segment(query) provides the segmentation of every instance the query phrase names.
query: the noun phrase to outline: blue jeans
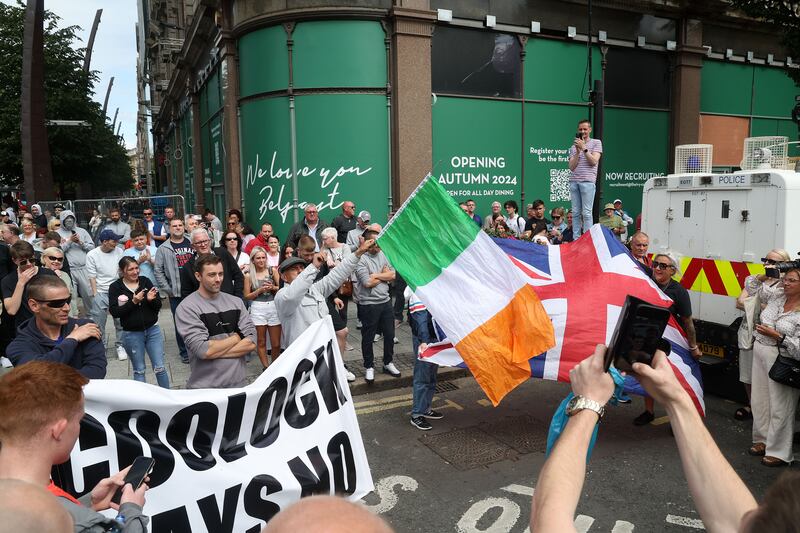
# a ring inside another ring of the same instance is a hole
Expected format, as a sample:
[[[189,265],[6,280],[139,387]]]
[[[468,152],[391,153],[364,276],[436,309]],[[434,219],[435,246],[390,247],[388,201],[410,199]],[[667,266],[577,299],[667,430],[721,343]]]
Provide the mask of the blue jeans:
[[[145,351],[149,357],[159,386],[168,389],[170,388],[169,378],[165,369],[164,356],[164,339],[158,323],[143,331],[124,331],[123,341],[133,367],[135,381],[145,382]]]
[[[109,303],[108,292],[99,292],[99,290],[93,300],[93,304],[90,313],[90,318],[96,323],[100,330],[102,342],[105,348],[107,347],[106,324],[109,313],[108,314]],[[123,331],[119,319],[112,318],[116,332],[115,347],[123,346],[122,339]]]
[[[173,317],[173,323],[175,330],[175,335],[178,348],[181,359],[184,361],[188,360],[188,356],[184,341],[182,337],[179,333],[176,326],[174,318],[176,309],[182,300],[182,298],[178,297],[169,297],[170,306]]]
[[[596,186],[595,182],[569,181],[573,218],[573,232],[576,239],[584,233],[588,232],[593,224],[592,212]],[[580,221],[582,218],[582,226]]]
[[[409,322],[412,332],[412,347],[415,358],[414,363],[412,389],[412,417],[420,416],[430,410],[432,399],[434,395],[437,378],[438,365],[420,360],[418,356],[419,347],[422,341],[421,337],[427,340],[435,340],[435,335],[430,331],[428,321],[429,315],[427,311],[419,311],[414,313],[409,313]]]

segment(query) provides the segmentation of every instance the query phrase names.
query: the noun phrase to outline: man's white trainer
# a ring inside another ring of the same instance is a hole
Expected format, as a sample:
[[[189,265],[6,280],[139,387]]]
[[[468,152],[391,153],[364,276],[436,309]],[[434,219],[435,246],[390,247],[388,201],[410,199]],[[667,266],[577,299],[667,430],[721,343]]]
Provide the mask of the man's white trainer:
[[[400,371],[399,371],[392,361],[389,363],[383,366],[383,369],[384,373],[387,373],[396,378],[400,377],[401,375]]]

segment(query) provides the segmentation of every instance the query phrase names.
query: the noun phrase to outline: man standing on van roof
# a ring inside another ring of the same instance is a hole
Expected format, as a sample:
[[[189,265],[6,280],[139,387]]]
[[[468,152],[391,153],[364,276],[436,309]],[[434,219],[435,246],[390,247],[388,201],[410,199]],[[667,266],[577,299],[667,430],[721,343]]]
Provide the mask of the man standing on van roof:
[[[573,216],[576,218],[573,226],[575,239],[590,229],[593,224],[592,214],[597,175],[597,167],[603,152],[602,143],[599,139],[590,138],[591,125],[589,120],[581,120],[578,124],[578,129],[575,140],[569,150],[570,192]]]

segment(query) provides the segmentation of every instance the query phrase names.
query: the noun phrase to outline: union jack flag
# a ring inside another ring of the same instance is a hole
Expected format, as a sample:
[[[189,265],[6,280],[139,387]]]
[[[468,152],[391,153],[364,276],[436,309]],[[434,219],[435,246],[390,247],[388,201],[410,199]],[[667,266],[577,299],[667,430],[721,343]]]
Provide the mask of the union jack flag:
[[[551,350],[530,359],[531,377],[568,382],[570,370],[583,359],[592,354],[597,343],[610,341],[626,296],[630,294],[655,305],[668,307],[673,303],[647,275],[620,241],[608,230],[598,224],[576,241],[556,246],[544,246],[524,241],[505,239],[495,239],[496,243],[508,254],[514,264],[525,273],[551,319],[555,330],[556,344]],[[705,412],[701,376],[698,364],[691,355],[684,332],[672,316],[663,336],[672,344],[669,360],[679,381],[690,396],[701,415]],[[424,360],[445,366],[466,366],[451,344],[445,341],[431,345],[420,357]],[[633,376],[626,376],[624,391],[644,396],[644,390]]]

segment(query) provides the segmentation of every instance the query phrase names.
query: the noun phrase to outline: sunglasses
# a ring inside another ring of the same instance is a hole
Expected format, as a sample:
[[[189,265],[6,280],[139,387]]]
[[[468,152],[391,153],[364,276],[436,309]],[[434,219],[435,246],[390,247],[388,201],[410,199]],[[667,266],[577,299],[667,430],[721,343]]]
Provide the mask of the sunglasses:
[[[21,266],[23,265],[30,264],[35,264],[35,259],[33,258],[20,258],[16,260],[17,264]]]
[[[764,264],[775,264],[778,262],[776,261],[771,259],[765,258],[761,258],[761,262]]]
[[[151,212],[144,212],[143,215],[146,216],[151,216],[154,214]]]
[[[71,296],[66,297],[68,298],[49,300],[35,300],[38,302],[44,304],[49,307],[55,309],[59,309],[66,305],[70,304],[71,300]]]
[[[553,215],[552,218],[555,219],[560,219],[563,217],[558,215]]]
[[[230,238],[226,238],[225,241],[238,241],[238,238],[234,237],[228,237]]]
[[[665,270],[669,268],[673,268],[673,265],[667,263],[657,262],[653,262],[651,266],[655,269],[661,270]]]
[[[63,262],[64,258],[63,257],[47,256],[46,257],[47,259],[51,261],[54,261]]]

